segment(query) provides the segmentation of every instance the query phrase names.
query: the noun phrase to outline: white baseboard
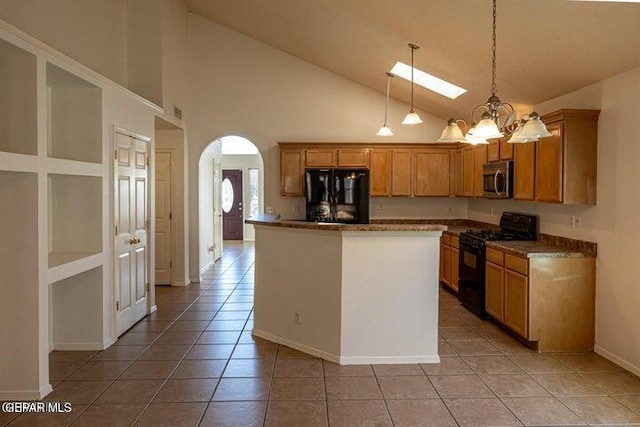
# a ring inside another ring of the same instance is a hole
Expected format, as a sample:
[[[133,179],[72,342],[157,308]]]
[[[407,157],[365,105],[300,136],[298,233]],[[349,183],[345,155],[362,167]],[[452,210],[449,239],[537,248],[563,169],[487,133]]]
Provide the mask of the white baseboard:
[[[103,350],[108,348],[112,345],[117,341],[117,338],[111,337],[106,339],[103,342]]]
[[[38,390],[14,391],[0,391],[0,401],[26,401],[39,400],[43,398],[53,391],[53,389],[50,384],[45,384],[47,385],[43,386]]]
[[[638,376],[640,376],[640,367],[636,366],[624,359],[619,357],[605,349],[597,345],[594,347],[594,351],[598,354],[611,361],[633,373]]]
[[[191,283],[189,282],[176,282],[171,284],[172,287],[184,287],[189,285]]]
[[[83,343],[64,343],[54,342],[53,345],[54,349],[60,351],[87,351],[102,350],[105,348],[103,342]]]
[[[200,277],[198,276],[196,277],[190,277],[190,283],[200,283],[201,281]]]
[[[377,364],[399,364],[432,363],[440,363],[439,355],[423,356],[355,356],[343,357],[309,346],[275,335],[253,328],[252,335],[280,344],[285,345],[289,347],[337,364],[344,365]]]

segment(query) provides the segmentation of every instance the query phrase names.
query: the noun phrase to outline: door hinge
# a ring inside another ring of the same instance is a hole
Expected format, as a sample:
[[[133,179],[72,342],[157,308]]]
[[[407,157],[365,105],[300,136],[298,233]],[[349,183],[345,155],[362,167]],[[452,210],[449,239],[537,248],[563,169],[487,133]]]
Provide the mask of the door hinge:
[[[118,151],[116,150],[114,151],[115,155],[114,153],[114,159],[117,160],[118,156]]]
[[[150,156],[146,156],[146,165],[149,166],[150,166]]]
[[[150,291],[150,283],[147,283],[146,286],[146,292],[149,293]]]
[[[117,237],[118,233],[118,226],[115,226],[115,234]]]
[[[169,214],[169,219],[172,220],[172,213]]]
[[[119,311],[119,301],[116,301],[116,310]]]
[[[172,261],[169,262],[169,267],[172,268]]]

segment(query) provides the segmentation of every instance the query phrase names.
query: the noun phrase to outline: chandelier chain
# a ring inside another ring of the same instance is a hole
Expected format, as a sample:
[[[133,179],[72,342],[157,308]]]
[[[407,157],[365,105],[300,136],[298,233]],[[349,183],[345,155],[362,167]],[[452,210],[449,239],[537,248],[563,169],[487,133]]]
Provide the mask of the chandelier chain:
[[[496,19],[497,15],[496,8],[496,4],[497,0],[493,0],[493,10],[492,33],[492,90],[492,95],[496,95],[496,39],[497,41],[496,34]]]

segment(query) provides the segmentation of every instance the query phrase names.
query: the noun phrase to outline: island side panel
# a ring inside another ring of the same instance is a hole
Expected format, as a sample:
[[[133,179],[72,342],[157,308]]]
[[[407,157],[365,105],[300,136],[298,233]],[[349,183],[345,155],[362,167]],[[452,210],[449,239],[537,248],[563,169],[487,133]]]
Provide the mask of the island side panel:
[[[254,325],[253,334],[306,352],[333,361],[338,362],[340,347],[340,337],[341,293],[340,289],[342,257],[341,248],[341,232],[335,231],[309,230],[256,225]],[[296,323],[296,312],[299,316],[299,323]]]
[[[439,238],[442,232],[378,232],[344,233],[343,243],[342,286],[342,325],[341,364],[381,363],[439,363],[437,348],[438,304]]]

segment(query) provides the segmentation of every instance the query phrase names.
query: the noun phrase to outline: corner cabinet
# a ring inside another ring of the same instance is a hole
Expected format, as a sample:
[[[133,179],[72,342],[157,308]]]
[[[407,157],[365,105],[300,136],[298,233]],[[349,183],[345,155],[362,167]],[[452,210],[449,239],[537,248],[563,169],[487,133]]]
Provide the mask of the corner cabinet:
[[[539,351],[585,351],[593,349],[594,341],[595,314],[595,259],[588,257],[564,257],[544,256],[522,257],[488,246],[485,271],[486,285],[485,303],[487,313],[497,322],[501,324],[523,339],[529,342]]]

